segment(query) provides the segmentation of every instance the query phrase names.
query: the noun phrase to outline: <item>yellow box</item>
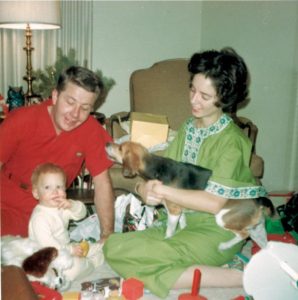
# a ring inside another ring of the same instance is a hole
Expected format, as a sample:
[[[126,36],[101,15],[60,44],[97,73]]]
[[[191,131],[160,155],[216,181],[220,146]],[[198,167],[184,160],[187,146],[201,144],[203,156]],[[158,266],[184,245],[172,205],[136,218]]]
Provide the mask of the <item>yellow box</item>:
[[[159,115],[146,113],[132,112],[130,117],[131,121],[131,141],[140,143],[147,148],[166,142],[168,136],[169,126],[167,116],[163,115]]]
[[[62,294],[63,298],[63,300],[79,300],[80,298],[80,292],[74,291],[68,291],[70,292],[65,292]]]

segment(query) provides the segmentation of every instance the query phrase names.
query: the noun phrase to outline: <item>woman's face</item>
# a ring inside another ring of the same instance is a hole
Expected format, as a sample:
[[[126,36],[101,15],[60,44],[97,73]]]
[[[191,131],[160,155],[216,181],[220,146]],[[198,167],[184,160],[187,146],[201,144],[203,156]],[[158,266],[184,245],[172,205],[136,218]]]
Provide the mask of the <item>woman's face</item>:
[[[214,104],[219,100],[215,89],[212,81],[210,78],[206,78],[204,74],[196,74],[193,79],[190,88],[190,101],[192,109],[192,113],[194,117],[199,118],[203,125],[208,126],[213,123],[216,122],[222,113],[222,109]]]
[[[72,83],[67,83],[65,90],[59,93],[55,89],[52,94],[53,105],[51,108],[50,113],[53,120],[57,135],[63,131],[70,131],[76,128],[86,121],[89,115],[93,108],[96,98],[96,94],[88,91]]]

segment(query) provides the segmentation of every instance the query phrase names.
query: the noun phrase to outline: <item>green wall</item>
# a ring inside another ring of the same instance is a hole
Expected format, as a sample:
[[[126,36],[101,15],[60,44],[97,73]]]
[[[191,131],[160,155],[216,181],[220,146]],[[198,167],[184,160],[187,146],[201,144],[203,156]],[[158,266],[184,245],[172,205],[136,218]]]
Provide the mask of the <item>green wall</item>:
[[[165,1],[94,1],[93,64],[94,68],[102,69],[104,74],[108,76],[112,76],[117,82],[101,110],[108,115],[121,110],[129,111],[129,77],[132,72],[137,69],[149,67],[156,62],[161,60],[173,58],[188,58],[195,51],[200,50],[200,40],[201,2]]]
[[[294,133],[295,107],[297,100],[297,35],[298,2],[291,1],[203,1],[203,13],[201,41],[202,48],[220,48],[228,45],[233,47],[245,58],[251,74],[251,101],[245,108],[240,110],[238,114],[246,116],[253,120],[259,128],[257,143],[257,153],[265,159],[265,171],[263,183],[270,190],[278,190],[298,187],[298,181],[294,183],[291,176],[296,176],[293,168],[298,169],[297,155],[294,155],[292,146],[295,141]]]

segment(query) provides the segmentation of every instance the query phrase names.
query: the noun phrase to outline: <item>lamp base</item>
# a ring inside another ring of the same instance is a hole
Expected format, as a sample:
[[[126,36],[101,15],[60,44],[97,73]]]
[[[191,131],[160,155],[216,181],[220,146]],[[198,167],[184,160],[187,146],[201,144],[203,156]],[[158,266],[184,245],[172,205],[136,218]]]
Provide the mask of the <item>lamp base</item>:
[[[42,97],[39,95],[34,94],[32,95],[26,95],[25,93],[25,104],[26,106],[34,104],[38,104],[38,103],[42,102]]]
[[[33,76],[32,71],[31,54],[34,49],[31,45],[31,42],[32,32],[29,24],[27,24],[25,38],[26,36],[26,45],[23,49],[25,50],[27,59],[26,71],[26,75],[22,78],[27,82],[28,88],[27,92],[25,95],[25,105],[29,105],[33,104],[40,103],[42,100],[41,96],[34,93],[32,87],[32,83],[36,78]]]

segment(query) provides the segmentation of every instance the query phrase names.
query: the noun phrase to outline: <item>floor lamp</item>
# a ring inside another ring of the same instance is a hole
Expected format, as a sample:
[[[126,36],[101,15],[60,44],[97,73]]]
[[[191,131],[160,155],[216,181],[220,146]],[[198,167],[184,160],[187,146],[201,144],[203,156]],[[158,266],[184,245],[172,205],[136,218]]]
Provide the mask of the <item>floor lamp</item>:
[[[39,29],[39,30],[52,29],[57,29],[61,27],[60,8],[60,0],[39,1],[25,0],[23,1],[0,1],[0,28],[13,29],[20,29],[25,30],[25,40],[26,40],[24,49],[26,53],[26,74],[23,78],[27,83],[27,91],[25,95],[25,104],[28,105],[41,101],[41,97],[35,94],[32,88],[32,81],[35,79],[32,74],[32,52],[34,49],[31,42],[32,34],[32,30]]]

